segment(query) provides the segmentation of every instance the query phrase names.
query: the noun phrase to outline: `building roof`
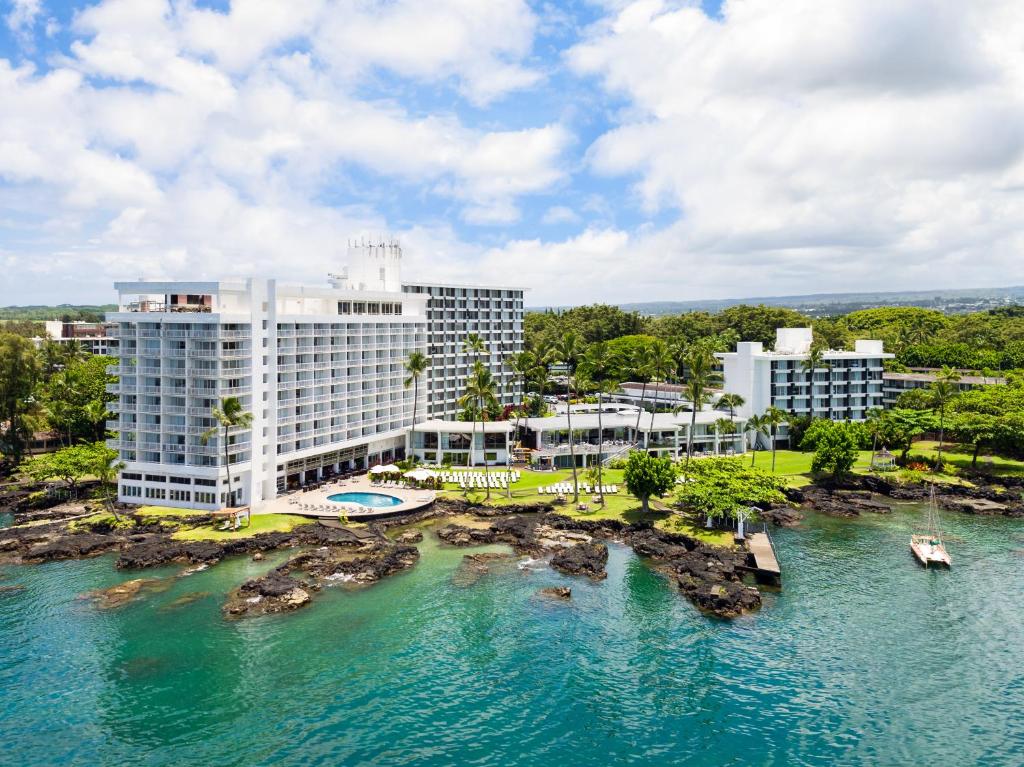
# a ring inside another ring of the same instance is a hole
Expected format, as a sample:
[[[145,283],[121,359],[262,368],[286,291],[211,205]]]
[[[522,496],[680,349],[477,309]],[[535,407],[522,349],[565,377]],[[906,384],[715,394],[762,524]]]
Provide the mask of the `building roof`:
[[[930,383],[937,380],[937,374],[933,373],[905,373],[883,372],[883,381],[887,380],[902,381],[914,381]],[[1001,377],[986,377],[980,376],[962,375],[957,382],[972,385],[1006,385],[1006,379]]]
[[[424,432],[471,433],[474,429],[474,424],[470,421],[454,421],[434,419],[415,424],[414,430]],[[510,421],[484,422],[477,421],[475,425],[475,430],[481,433],[510,433],[514,428],[514,423]]]
[[[669,413],[657,413],[653,415],[653,430],[651,413],[646,412],[640,416],[640,431],[666,431],[689,426],[691,414],[687,412],[677,414]],[[529,429],[546,431],[553,430],[569,430],[568,418],[565,414],[548,417],[523,419],[522,423]],[[609,429],[628,427],[633,429],[637,424],[636,412],[627,414],[615,413],[603,413],[600,420],[602,428]],[[598,429],[598,413],[574,413],[572,417],[572,429]],[[698,425],[712,424],[720,418],[729,418],[728,413],[711,410],[697,412],[696,421]],[[745,418],[736,415],[732,420],[738,423],[745,422]]]

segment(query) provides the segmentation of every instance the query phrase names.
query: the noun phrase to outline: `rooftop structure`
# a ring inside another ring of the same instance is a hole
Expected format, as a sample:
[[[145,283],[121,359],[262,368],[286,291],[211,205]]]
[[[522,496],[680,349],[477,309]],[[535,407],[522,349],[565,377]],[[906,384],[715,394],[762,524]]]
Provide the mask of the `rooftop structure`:
[[[33,342],[38,349],[47,339],[63,345],[78,344],[81,348],[90,353],[103,355],[109,352],[111,339],[109,334],[110,326],[105,323],[96,323],[80,321],[70,321],[54,320],[44,322],[45,336],[33,338]]]

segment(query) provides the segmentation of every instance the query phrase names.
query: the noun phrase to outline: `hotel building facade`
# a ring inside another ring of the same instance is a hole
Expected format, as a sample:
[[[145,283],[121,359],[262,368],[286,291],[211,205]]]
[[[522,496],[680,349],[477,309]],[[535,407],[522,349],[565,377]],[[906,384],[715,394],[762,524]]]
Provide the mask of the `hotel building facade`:
[[[778,328],[774,350],[766,350],[760,342],[740,342],[735,352],[716,354],[722,361],[724,374],[724,391],[744,397],[745,403],[735,411],[745,417],[762,413],[771,405],[786,412],[838,420],[865,420],[868,411],[883,407],[883,360],[895,356],[885,352],[881,340],[857,340],[853,351],[828,350],[823,353],[824,364],[810,373],[803,367],[809,355],[813,338],[811,328]],[[780,441],[786,438],[784,427],[779,434]]]
[[[124,463],[118,485],[119,501],[204,509],[246,504],[257,508],[287,488],[337,472],[362,469],[405,456],[407,430],[412,425],[414,388],[405,386],[405,362],[414,350],[429,355],[432,364],[419,386],[418,419],[431,417],[427,402],[437,397],[445,414],[453,414],[470,363],[460,349],[466,332],[478,332],[491,352],[482,359],[502,382],[499,399],[510,404],[518,395],[502,365],[503,357],[522,348],[523,291],[511,288],[401,284],[401,248],[396,241],[350,246],[348,268],[324,286],[290,286],[271,280],[173,282],[145,281],[117,283],[119,309],[107,316],[114,338],[110,354],[116,361],[110,429],[119,435],[109,442]],[[226,440],[211,412],[226,397],[237,397],[252,420],[251,427],[229,429]],[[230,464],[232,485],[229,489],[225,453]]]

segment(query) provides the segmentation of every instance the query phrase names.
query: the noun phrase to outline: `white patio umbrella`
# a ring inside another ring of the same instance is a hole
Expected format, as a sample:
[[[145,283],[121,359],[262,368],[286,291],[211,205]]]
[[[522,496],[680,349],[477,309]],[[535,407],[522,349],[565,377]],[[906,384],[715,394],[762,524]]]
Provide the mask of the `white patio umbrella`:
[[[410,478],[416,481],[425,481],[436,477],[437,476],[436,472],[423,468],[418,468],[407,472],[403,475],[407,478]]]
[[[389,464],[381,468],[384,473],[400,473],[401,469],[397,465],[393,464]]]
[[[370,468],[368,473],[373,474],[380,474],[389,472],[389,467],[380,465],[378,465]]]

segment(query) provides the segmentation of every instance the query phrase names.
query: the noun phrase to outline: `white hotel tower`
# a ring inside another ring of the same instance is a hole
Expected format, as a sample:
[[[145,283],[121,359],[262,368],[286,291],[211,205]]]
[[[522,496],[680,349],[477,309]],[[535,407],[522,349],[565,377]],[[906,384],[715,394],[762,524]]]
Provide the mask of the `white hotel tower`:
[[[324,286],[291,286],[271,280],[205,281],[144,281],[116,283],[120,308],[106,317],[116,327],[111,355],[117,359],[113,421],[107,427],[120,435],[108,444],[118,449],[125,466],[119,479],[119,501],[207,509],[233,504],[260,505],[288,486],[316,479],[326,471],[357,469],[403,456],[413,411],[413,389],[404,387],[404,362],[417,349],[437,360],[419,386],[418,417],[428,418],[427,391],[437,392],[446,409],[464,380],[460,310],[432,319],[427,306],[436,294],[460,293],[475,306],[468,324],[491,344],[488,360],[497,375],[503,358],[522,345],[523,290],[511,288],[402,285],[400,244],[392,240],[349,245],[349,266]],[[253,417],[252,428],[231,430],[227,441],[233,486],[229,497],[221,434],[203,444],[201,435],[216,424],[210,411],[226,397],[235,396]],[[518,392],[510,385],[501,387],[502,401],[511,402]]]

